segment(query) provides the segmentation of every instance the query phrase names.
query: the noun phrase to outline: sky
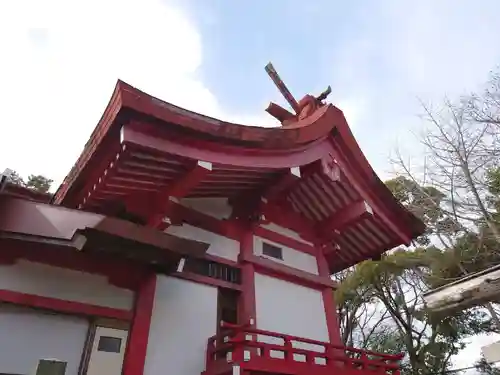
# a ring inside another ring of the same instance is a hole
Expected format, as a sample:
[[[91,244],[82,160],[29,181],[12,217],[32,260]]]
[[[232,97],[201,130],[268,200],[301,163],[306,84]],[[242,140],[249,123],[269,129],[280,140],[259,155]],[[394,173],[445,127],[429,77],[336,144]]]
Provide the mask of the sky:
[[[17,170],[21,175],[42,174],[54,180],[57,187],[74,163],[107,104],[118,78],[162,99],[201,113],[240,123],[267,126],[277,125],[264,111],[270,100],[286,105],[263,69],[270,60],[297,99],[308,93],[318,94],[330,84],[333,91],[329,100],[343,110],[364,153],[382,179],[390,176],[389,156],[396,147],[419,157],[414,135],[422,126],[418,97],[427,102],[437,102],[445,95],[452,98],[478,88],[500,61],[499,22],[500,4],[498,0],[467,1],[463,0],[364,0],[341,1],[325,0],[304,1],[294,0],[43,0],[4,0],[0,5],[0,172],[7,168]],[[470,353],[457,359],[458,366],[470,362],[466,357],[478,351],[478,342],[471,345]]]

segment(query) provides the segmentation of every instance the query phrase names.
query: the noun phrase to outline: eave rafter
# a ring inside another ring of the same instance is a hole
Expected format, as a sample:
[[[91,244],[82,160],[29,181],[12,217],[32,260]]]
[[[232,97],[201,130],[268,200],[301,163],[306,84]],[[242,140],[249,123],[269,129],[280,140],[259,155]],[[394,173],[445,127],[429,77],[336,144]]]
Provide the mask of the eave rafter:
[[[334,231],[340,231],[348,226],[353,225],[360,221],[365,219],[365,218],[373,216],[373,210],[369,204],[366,201],[362,200],[349,205],[333,215],[325,221],[321,227],[321,232],[328,233]]]
[[[279,206],[281,210],[288,210],[283,199],[287,192],[300,181],[302,175],[300,167],[291,167],[271,181],[269,184],[258,191],[243,195],[232,199],[233,212],[232,217],[235,219],[249,220],[255,224],[265,223],[270,219],[266,216],[266,212],[271,212],[276,210],[268,208]]]
[[[165,190],[152,199],[151,204],[152,211],[147,220],[147,226],[164,230],[175,221],[178,219],[174,217],[174,208],[180,199],[187,196],[197,185],[199,185],[212,170],[212,163],[204,161],[197,161],[187,173],[174,182]]]
[[[335,238],[341,235],[341,232],[346,228],[355,225],[364,220],[373,216],[374,214],[372,207],[364,200],[360,200],[343,208],[326,220],[320,228],[321,238],[328,242],[336,242]],[[324,250],[328,253],[338,248],[338,244],[336,247],[330,247]]]
[[[403,244],[409,245],[412,241],[412,237],[408,232],[407,228],[402,227],[402,225],[390,217],[384,207],[384,203],[377,202],[378,199],[373,199],[374,194],[369,185],[367,187],[367,180],[362,178],[359,173],[359,172],[352,168],[349,168],[349,164],[344,159],[340,158],[338,162],[345,174],[348,180],[352,182],[353,186],[364,200],[369,201],[373,209],[377,214],[378,219],[391,231],[400,239]]]
[[[102,173],[95,178],[97,179],[89,178],[87,183],[83,191],[83,197],[77,206],[79,209],[84,207],[90,201],[93,199],[96,193],[101,187],[105,186],[108,181],[115,175],[118,169],[118,164],[126,158],[127,146],[125,145],[121,145],[116,152],[113,148],[110,153],[111,157],[110,159],[105,159],[101,162],[103,167],[104,167]]]
[[[301,178],[301,172],[300,167],[293,167],[288,169],[285,173],[281,174],[278,179],[271,184],[265,191],[261,196],[261,200],[266,203],[268,202],[273,203],[278,199],[297,183]]]

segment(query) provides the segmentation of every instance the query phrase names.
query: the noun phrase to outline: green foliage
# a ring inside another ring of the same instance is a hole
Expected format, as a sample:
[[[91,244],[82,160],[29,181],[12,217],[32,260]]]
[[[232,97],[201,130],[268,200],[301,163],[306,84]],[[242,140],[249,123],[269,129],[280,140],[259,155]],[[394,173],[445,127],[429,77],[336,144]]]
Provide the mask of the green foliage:
[[[13,171],[9,177],[10,182],[24,187],[44,193],[48,192],[53,182],[53,180],[47,178],[42,175],[30,175],[26,182],[17,172]]]
[[[476,367],[478,372],[483,375],[500,375],[500,369],[495,367],[488,363],[484,357],[480,357],[482,358],[476,363]]]
[[[422,293],[429,289],[444,285],[469,273],[478,271],[500,262],[500,253],[496,239],[486,235],[487,227],[482,225],[477,232],[465,228],[442,207],[446,204],[445,194],[433,187],[423,187],[405,177],[398,177],[387,182],[388,187],[402,204],[425,222],[428,228],[427,232],[417,240],[419,246],[410,250],[397,249],[377,260],[367,260],[355,266],[343,277],[335,294],[336,301],[343,310],[356,309],[354,322],[359,324],[343,325],[344,342],[349,336],[356,345],[375,351],[388,352],[403,352],[407,354],[402,364],[402,374],[431,375],[446,372],[451,365],[451,357],[463,349],[466,337],[480,333],[496,331],[491,318],[481,309],[472,309],[449,316],[437,316],[423,308]],[[361,327],[359,313],[361,304],[381,306],[380,311],[386,311],[387,315],[378,315],[372,324]],[[500,190],[500,171],[496,170],[489,173],[490,192],[493,198]],[[445,239],[444,246],[434,246],[436,235]],[[343,311],[344,316],[349,315],[349,311]]]
[[[336,300],[342,304],[354,297],[355,291],[363,291],[366,303],[382,305],[389,314],[389,318],[381,329],[374,330],[360,345],[374,351],[391,352],[403,352],[407,354],[403,364],[403,374],[430,374],[440,373],[449,368],[451,356],[457,354],[464,346],[464,339],[480,332],[491,331],[491,324],[486,314],[479,310],[466,311],[452,316],[438,317],[426,311],[421,304],[421,295],[426,289],[430,279],[433,275],[432,268],[442,252],[435,248],[418,248],[412,251],[398,250],[378,261],[369,260],[357,265],[336,290]]]
[[[500,195],[500,165],[499,167],[493,168],[489,170],[488,171],[486,180],[488,185],[488,189],[491,194],[496,196],[499,197]]]
[[[23,179],[17,172],[13,171],[12,171],[9,177],[9,181],[14,184],[24,186],[24,184],[25,184]]]
[[[47,178],[41,175],[30,175],[25,185],[27,187],[31,189],[36,190],[40,192],[47,193],[49,190],[53,181],[53,180]]]
[[[493,168],[489,169],[487,173],[486,180],[488,191],[491,195],[487,198],[490,206],[493,210],[492,215],[493,219],[497,224],[500,228],[500,166]]]
[[[425,223],[427,228],[426,232],[416,240],[417,244],[424,246],[430,244],[430,237],[438,232],[450,235],[455,235],[463,229],[458,223],[450,219],[445,210],[443,210],[442,206],[445,199],[445,195],[437,189],[431,186],[422,186],[415,182],[402,176],[400,176],[386,182],[386,186],[390,189],[393,194],[406,208]]]

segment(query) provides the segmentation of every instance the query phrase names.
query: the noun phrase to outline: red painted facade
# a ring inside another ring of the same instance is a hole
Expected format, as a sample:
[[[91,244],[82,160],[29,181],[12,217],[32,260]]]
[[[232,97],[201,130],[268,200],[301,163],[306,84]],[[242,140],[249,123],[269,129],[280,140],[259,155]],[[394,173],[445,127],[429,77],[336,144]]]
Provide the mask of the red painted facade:
[[[377,372],[397,372],[398,356],[368,353],[341,346],[339,328],[332,291],[336,287],[329,275],[366,259],[378,257],[387,250],[410,241],[425,230],[423,224],[401,206],[378,178],[363,155],[351,133],[342,112],[331,104],[318,104],[313,97],[298,102],[300,113],[286,115],[286,125],[274,128],[261,128],[227,123],[173,106],[119,81],[108,106],[75,165],[52,199],[52,207],[61,206],[78,212],[87,211],[134,222],[126,231],[133,241],[145,243],[152,251],[135,262],[125,259],[139,255],[123,252],[121,243],[114,255],[97,253],[92,248],[94,241],[116,241],[123,231],[75,225],[74,233],[79,233],[88,241],[79,249],[66,238],[66,243],[35,245],[24,238],[0,239],[11,244],[10,250],[0,250],[0,262],[7,263],[27,259],[104,275],[113,283],[134,290],[136,294],[133,310],[127,311],[59,301],[0,290],[0,301],[80,315],[107,317],[130,321],[129,339],[123,370],[124,375],[141,375],[144,369],[155,289],[155,269],[160,263],[163,271],[177,277],[239,291],[238,325],[225,327],[230,340],[223,344],[220,337],[208,338],[205,375],[227,374],[235,366],[246,373],[298,374],[338,371],[347,374],[372,369]],[[259,331],[256,313],[255,272],[303,285],[322,292],[330,343],[321,343],[280,333]],[[165,245],[155,234],[171,225],[189,224],[240,242],[240,252],[237,262],[193,252],[178,254],[172,241]],[[257,236],[316,257],[319,272],[316,276],[254,255],[253,236]],[[215,261],[239,271],[239,284],[193,273],[176,271],[178,260],[192,257],[206,261]],[[180,202],[184,198],[227,198],[233,213],[228,219],[218,219],[185,206]],[[263,334],[283,339],[285,349],[247,339]],[[324,355],[292,347],[291,341],[299,341],[324,347]],[[300,240],[262,227],[271,222],[300,235]],[[220,353],[227,351],[232,350],[231,364],[220,360]],[[282,350],[284,357],[278,360],[269,356],[270,350]],[[61,257],[57,246],[73,248]],[[267,110],[272,114],[281,113],[274,104]],[[306,360],[298,365],[294,355],[302,355]],[[24,218],[7,222],[12,226]],[[103,265],[104,256],[111,260]]]

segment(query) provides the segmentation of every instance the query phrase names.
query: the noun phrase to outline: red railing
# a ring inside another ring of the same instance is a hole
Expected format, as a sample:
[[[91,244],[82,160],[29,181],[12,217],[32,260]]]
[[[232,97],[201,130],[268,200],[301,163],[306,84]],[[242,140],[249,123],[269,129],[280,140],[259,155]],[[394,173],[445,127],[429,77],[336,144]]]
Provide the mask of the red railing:
[[[403,354],[394,355],[377,353],[359,349],[334,345],[324,342],[247,327],[223,324],[223,333],[212,337],[208,339],[205,375],[213,375],[225,373],[236,364],[246,370],[279,374],[303,374],[308,373],[308,375],[327,373],[355,374],[361,371],[380,374],[399,375],[399,361],[403,358]]]

